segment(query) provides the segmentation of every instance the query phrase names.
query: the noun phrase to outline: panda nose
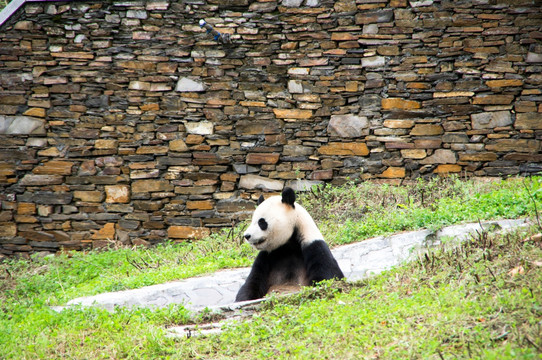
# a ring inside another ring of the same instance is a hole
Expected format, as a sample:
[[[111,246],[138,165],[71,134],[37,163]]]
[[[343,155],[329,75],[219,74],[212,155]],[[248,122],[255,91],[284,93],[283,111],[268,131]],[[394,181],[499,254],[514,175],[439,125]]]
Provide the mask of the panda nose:
[[[251,235],[249,234],[245,234],[244,237],[247,241],[251,238]]]

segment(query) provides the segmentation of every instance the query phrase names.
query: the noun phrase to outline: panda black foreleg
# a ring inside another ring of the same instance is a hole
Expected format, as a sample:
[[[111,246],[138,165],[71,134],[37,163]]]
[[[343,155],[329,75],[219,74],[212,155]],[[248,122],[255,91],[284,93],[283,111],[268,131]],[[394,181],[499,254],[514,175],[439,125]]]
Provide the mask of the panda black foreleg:
[[[302,246],[303,259],[307,270],[307,276],[310,283],[314,284],[323,280],[327,280],[335,278],[340,279],[344,278],[344,275],[326,243],[322,240],[314,240],[310,244]]]
[[[267,252],[261,251],[256,258],[247,279],[238,292],[236,296],[236,302],[241,301],[252,300],[261,298],[265,296],[269,287],[268,281],[270,269],[269,262],[269,257]]]

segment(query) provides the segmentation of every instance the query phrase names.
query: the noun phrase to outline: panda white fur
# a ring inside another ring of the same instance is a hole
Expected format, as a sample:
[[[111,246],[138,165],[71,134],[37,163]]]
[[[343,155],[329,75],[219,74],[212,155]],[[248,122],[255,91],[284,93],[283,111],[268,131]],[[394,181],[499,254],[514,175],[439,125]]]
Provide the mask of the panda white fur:
[[[343,274],[313,219],[305,209],[295,201],[295,192],[290,188],[285,188],[281,195],[271,197],[265,200],[261,195],[250,225],[244,234],[244,238],[255,248],[260,251],[255,260],[250,273],[236,297],[236,302],[261,298],[275,289],[280,289],[310,285],[320,281],[335,278],[344,278]]]

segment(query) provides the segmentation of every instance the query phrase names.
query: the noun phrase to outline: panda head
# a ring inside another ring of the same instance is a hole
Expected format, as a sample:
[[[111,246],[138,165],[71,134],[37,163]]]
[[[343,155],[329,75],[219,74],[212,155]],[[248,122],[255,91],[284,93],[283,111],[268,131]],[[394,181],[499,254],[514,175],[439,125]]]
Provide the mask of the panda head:
[[[280,196],[273,196],[265,200],[262,195],[258,201],[258,206],[255,211],[250,225],[243,235],[246,241],[259,251],[272,251],[288,242],[294,231],[296,224],[296,216],[295,193],[291,188],[285,188]]]

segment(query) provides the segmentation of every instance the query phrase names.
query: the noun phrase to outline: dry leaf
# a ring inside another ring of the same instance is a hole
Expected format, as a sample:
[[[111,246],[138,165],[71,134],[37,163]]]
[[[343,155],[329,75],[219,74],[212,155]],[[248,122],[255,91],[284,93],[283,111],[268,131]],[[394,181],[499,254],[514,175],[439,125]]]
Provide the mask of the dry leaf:
[[[519,274],[524,274],[525,270],[524,270],[523,266],[520,265],[520,266],[514,268],[507,273],[511,276],[515,276]]]
[[[536,266],[541,267],[542,267],[542,261],[532,261],[531,263]]]
[[[537,233],[539,234],[536,234],[524,239],[523,242],[533,241],[537,242],[542,240],[542,233]]]

